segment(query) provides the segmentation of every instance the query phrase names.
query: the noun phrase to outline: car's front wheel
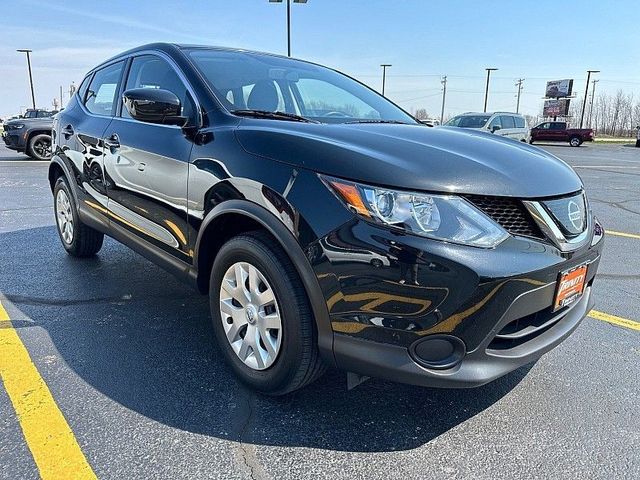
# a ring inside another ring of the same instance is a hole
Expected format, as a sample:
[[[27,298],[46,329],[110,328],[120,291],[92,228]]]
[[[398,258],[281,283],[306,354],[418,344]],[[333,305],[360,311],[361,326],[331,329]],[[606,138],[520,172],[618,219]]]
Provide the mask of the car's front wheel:
[[[52,155],[52,151],[51,136],[46,134],[37,134],[30,138],[27,148],[27,154],[34,159],[43,161],[50,160]]]
[[[250,232],[233,238],[223,245],[215,259],[210,276],[210,305],[215,335],[226,360],[243,383],[256,390],[272,395],[282,395],[302,387],[316,379],[325,370],[319,355],[313,317],[308,299],[294,266],[284,250],[265,232]]]
[[[68,184],[65,177],[59,177],[56,182],[54,188],[54,205],[57,229],[59,235],[62,243],[66,251],[71,255],[77,257],[86,257],[94,255],[101,249],[104,237],[103,233],[97,231],[81,222],[78,215],[76,206]]]

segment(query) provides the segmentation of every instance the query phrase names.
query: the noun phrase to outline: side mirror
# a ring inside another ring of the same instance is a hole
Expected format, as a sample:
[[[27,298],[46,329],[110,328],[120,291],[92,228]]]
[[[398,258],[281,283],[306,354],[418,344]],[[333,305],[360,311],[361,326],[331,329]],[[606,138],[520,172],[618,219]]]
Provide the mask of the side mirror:
[[[123,100],[124,104],[132,118],[136,120],[149,123],[169,125],[176,125],[182,127],[186,124],[188,119],[181,115],[181,103],[177,96],[172,92],[164,89],[142,88],[126,90],[123,95]]]
[[[496,125],[495,125],[491,127],[491,132],[494,133],[502,128],[500,127],[502,126]]]

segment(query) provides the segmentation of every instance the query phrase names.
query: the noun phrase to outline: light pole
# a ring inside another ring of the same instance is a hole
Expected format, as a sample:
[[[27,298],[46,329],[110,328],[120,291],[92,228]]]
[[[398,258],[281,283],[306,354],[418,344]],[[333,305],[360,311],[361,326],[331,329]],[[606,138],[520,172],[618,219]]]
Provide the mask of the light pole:
[[[487,110],[488,95],[490,75],[492,71],[495,71],[499,69],[497,68],[486,68],[487,74],[484,104],[484,110],[482,111],[486,112]]]
[[[517,96],[517,100],[516,113],[519,113],[519,108],[521,92],[523,87],[522,88],[522,83],[523,83],[525,79],[519,78],[521,79],[518,79],[515,85],[518,87]]]
[[[594,79],[593,81],[592,79],[593,88],[592,86],[591,98],[589,114],[589,118],[588,122],[589,124],[589,128],[592,128],[592,116],[594,104],[595,96],[595,90],[596,84],[599,80],[598,79]]]
[[[384,97],[385,93],[386,73],[386,68],[393,66],[390,64],[383,64],[379,65],[383,68],[382,81],[382,94]]]
[[[291,22],[291,0],[286,0],[287,6],[287,48],[288,56],[291,57],[291,26],[290,28]],[[293,3],[306,4],[308,0],[293,0]],[[270,3],[283,3],[284,0],[269,0]]]
[[[26,53],[27,60],[30,85],[33,109],[37,108],[36,107],[33,82],[30,58],[30,53],[33,51],[29,49],[18,49],[17,52],[24,53]]]
[[[585,91],[582,108],[579,128],[581,129],[583,127],[583,123],[586,106],[590,77],[592,73],[598,73],[601,71],[595,70],[588,70],[587,72],[588,74],[586,84]]]
[[[440,125],[444,124],[443,123],[445,106],[446,93],[447,81],[447,77],[446,75],[442,77],[441,83],[443,86],[442,106],[441,108]]]

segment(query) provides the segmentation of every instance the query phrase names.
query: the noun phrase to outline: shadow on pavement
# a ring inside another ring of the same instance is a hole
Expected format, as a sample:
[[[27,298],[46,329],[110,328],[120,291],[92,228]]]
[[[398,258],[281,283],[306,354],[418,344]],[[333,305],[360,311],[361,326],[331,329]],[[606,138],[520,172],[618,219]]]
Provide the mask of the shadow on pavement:
[[[86,260],[73,259],[65,254],[53,226],[0,234],[0,263],[3,267],[0,277],[0,291],[34,322],[15,320],[16,328],[36,325],[46,329],[62,359],[78,376],[101,394],[131,410],[174,428],[211,436],[261,445],[295,446],[344,451],[370,452],[405,450],[420,446],[472,417],[498,401],[519,383],[532,366],[524,367],[486,386],[469,390],[449,390],[429,389],[372,380],[348,392],[343,372],[330,372],[306,389],[281,398],[271,398],[253,394],[238,384],[214,345],[207,300],[163,271],[114,241],[107,241],[97,257]]]

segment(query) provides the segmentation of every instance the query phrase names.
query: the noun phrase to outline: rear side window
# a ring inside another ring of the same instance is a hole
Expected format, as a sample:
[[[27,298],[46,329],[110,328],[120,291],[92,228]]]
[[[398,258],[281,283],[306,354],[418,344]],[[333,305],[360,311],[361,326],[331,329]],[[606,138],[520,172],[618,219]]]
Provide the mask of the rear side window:
[[[107,116],[112,116],[115,111],[115,102],[124,62],[119,62],[97,71],[94,76],[89,86],[86,97],[85,104],[86,108],[93,114]]]
[[[554,130],[564,130],[566,127],[566,123],[560,122],[554,122],[556,123],[551,123],[551,129]]]
[[[514,118],[511,116],[504,115],[500,116],[500,117],[503,130],[504,129],[516,128],[515,127]]]
[[[514,117],[515,123],[516,128],[526,128],[526,123],[524,118],[516,116]]]
[[[154,55],[142,55],[134,58],[131,65],[128,76],[125,90],[143,88],[158,89],[162,89],[170,91],[178,97],[182,106],[182,115],[189,118],[194,117],[195,105],[185,85],[171,65],[163,59]],[[126,108],[122,108],[122,117],[131,118]]]

